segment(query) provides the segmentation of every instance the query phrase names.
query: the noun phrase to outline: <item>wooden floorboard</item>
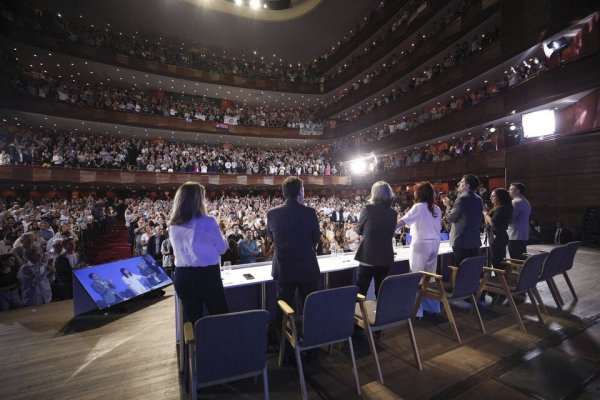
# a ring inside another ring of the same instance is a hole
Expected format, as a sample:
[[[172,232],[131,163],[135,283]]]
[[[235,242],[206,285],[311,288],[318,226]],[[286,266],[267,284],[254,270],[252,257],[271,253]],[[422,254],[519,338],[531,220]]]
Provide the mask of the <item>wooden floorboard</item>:
[[[0,399],[179,399],[187,398],[181,387],[177,370],[172,288],[168,288],[166,296],[135,308],[128,313],[89,316],[72,319],[72,302],[58,302],[43,306],[0,313]],[[574,357],[580,357],[597,364],[600,360],[600,327],[597,323],[600,312],[599,277],[600,249],[580,248],[570,275],[580,299],[578,303],[571,303],[572,297],[563,278],[557,278],[558,286],[567,304],[564,311],[557,310],[545,284],[538,285],[550,313],[545,325],[539,324],[530,303],[520,306],[528,332],[524,333],[518,329],[508,307],[497,307],[482,312],[488,335],[481,334],[473,315],[458,309],[455,313],[463,343],[456,343],[447,321],[424,320],[415,322],[415,330],[423,364],[423,372],[416,369],[406,328],[401,327],[387,331],[378,348],[386,385],[377,383],[375,366],[365,337],[358,334],[354,342],[364,399],[491,398],[507,398],[524,399],[531,397],[493,379],[493,367],[508,368],[514,357],[542,343],[553,345],[547,338],[556,338],[555,348]],[[347,347],[341,346],[330,355],[324,352],[305,366],[310,398],[347,399],[361,398],[355,392]],[[295,367],[276,367],[276,355],[268,354],[271,399],[301,398]],[[214,399],[262,399],[262,381],[247,380],[203,390],[201,398]],[[591,398],[598,393],[598,378],[582,389],[580,398]],[[564,341],[565,330],[579,328],[582,333]],[[475,382],[474,387],[462,388],[460,382]],[[530,250],[545,249],[549,246],[531,246]]]

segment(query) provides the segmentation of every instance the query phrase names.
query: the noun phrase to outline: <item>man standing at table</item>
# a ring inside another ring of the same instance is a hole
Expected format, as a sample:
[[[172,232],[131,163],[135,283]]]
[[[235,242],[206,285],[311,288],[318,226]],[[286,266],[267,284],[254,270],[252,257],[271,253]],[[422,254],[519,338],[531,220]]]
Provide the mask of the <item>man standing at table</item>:
[[[512,199],[513,211],[512,221],[509,225],[508,230],[509,239],[508,246],[510,257],[516,259],[525,259],[524,253],[527,253],[526,245],[529,238],[529,220],[531,212],[531,205],[525,197],[525,185],[518,182],[509,184],[509,193]]]
[[[450,240],[454,255],[454,264],[458,267],[465,258],[478,256],[481,244],[480,233],[480,227],[482,218],[483,206],[482,200],[475,192],[479,186],[479,180],[477,176],[470,174],[465,174],[458,184],[457,189],[459,195],[454,203],[446,212],[445,220],[451,223]]]
[[[320,275],[320,271],[316,256],[316,246],[320,239],[320,231],[316,211],[312,208],[303,205],[304,197],[303,181],[297,177],[287,177],[282,184],[282,190],[285,200],[284,204],[267,211],[267,233],[269,238],[274,244],[274,252],[272,264],[272,276],[276,283],[278,300],[283,300],[294,308],[293,300],[297,289],[302,303],[310,293],[317,290]]]

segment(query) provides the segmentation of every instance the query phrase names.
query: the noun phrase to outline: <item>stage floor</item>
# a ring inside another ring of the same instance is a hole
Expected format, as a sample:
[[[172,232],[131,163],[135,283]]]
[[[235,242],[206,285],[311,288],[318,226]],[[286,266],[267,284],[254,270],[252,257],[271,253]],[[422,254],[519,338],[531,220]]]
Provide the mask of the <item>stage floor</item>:
[[[599,249],[581,248],[576,256],[576,264],[570,275],[580,299],[575,305],[562,277],[556,279],[566,304],[564,311],[557,310],[545,283],[538,286],[550,313],[545,325],[540,325],[530,304],[520,306],[528,332],[524,333],[518,329],[508,307],[495,307],[481,311],[488,334],[481,333],[473,315],[458,310],[454,312],[463,343],[459,345],[453,338],[450,326],[445,319],[425,319],[414,323],[423,365],[423,372],[416,370],[406,329],[401,327],[387,331],[378,348],[386,385],[379,385],[366,337],[358,335],[354,342],[364,399],[451,399],[490,399],[561,398],[599,398],[600,394],[600,302]],[[0,313],[0,399],[179,399],[188,397],[181,387],[176,358],[173,288],[169,287],[165,296],[132,306],[127,312],[73,318],[72,301]],[[355,393],[347,347],[341,346],[331,354],[321,351],[316,359],[304,364],[310,398],[341,399],[359,398]],[[296,369],[291,367],[276,367],[276,353],[269,353],[269,378],[271,399],[301,398]],[[262,399],[262,383],[250,379],[204,390],[200,398],[219,399]],[[531,251],[549,246],[530,246]]]

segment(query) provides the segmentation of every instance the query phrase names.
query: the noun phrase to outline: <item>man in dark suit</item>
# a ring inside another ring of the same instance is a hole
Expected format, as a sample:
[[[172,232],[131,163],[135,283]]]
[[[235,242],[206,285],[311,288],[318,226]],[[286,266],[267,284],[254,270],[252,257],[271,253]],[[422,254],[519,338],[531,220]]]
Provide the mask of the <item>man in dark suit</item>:
[[[556,230],[554,233],[554,238],[553,236],[554,244],[558,245],[565,244],[571,241],[572,237],[572,235],[570,231],[563,226],[562,222],[558,221],[556,224]]]
[[[72,271],[75,269],[82,268],[88,265],[84,257],[80,253],[76,251],[76,243],[74,238],[69,238],[63,241],[63,246],[66,251],[57,257],[54,262],[54,266],[56,270],[55,275],[55,281],[53,285],[55,290],[56,299],[61,300],[71,299],[73,297],[72,286]]]
[[[480,227],[482,218],[483,206],[482,200],[475,192],[479,185],[479,180],[477,176],[470,174],[463,176],[457,187],[458,192],[460,193],[455,202],[446,213],[445,219],[452,224],[450,234],[450,243],[453,249],[455,266],[460,266],[460,264],[465,258],[477,256],[481,245],[480,232]]]
[[[154,234],[148,239],[147,248],[147,254],[151,255],[157,262],[157,263],[162,264],[162,257],[161,248],[162,242],[167,238],[163,233],[162,227],[156,226],[154,229]]]
[[[312,208],[303,205],[304,195],[303,183],[301,179],[296,177],[289,177],[282,183],[282,189],[285,200],[284,204],[267,211],[267,233],[269,238],[274,244],[274,252],[272,264],[272,277],[276,282],[278,300],[283,300],[293,307],[293,301],[297,289],[303,303],[308,294],[318,289],[320,271],[316,256],[316,246],[320,239],[320,231],[316,211]]]
[[[342,207],[343,206],[338,206],[338,208],[334,211],[332,213],[330,217],[330,221],[335,224],[336,227],[341,227],[344,223],[344,211]]]

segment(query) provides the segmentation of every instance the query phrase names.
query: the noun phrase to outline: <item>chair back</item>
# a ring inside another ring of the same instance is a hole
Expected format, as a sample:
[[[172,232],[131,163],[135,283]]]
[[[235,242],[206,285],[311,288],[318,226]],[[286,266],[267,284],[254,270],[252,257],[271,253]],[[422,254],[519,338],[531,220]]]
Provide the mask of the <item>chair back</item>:
[[[410,318],[414,312],[415,304],[420,281],[423,275],[417,272],[399,275],[389,276],[385,278],[381,285],[377,299],[375,321],[373,327],[381,326],[400,321]]]
[[[565,244],[565,248],[566,246],[565,256],[559,268],[559,273],[561,273],[570,270],[573,266],[574,262],[574,258],[579,247],[582,242],[580,241],[576,241]]]
[[[263,310],[250,310],[241,312],[204,317],[195,322],[196,354],[196,366],[198,383],[211,382],[261,371],[265,368],[266,363],[268,311]]]
[[[519,276],[518,283],[516,288],[516,292],[521,292],[526,291],[532,288],[537,284],[542,268],[543,264],[545,260],[549,253],[540,253],[533,255],[529,256],[525,261],[521,269]]]
[[[452,294],[452,298],[460,298],[469,296],[477,293],[480,285],[480,280],[483,272],[483,268],[486,263],[486,256],[478,256],[464,259],[461,264],[457,272]]]
[[[564,264],[564,260],[568,249],[566,245],[555,247],[549,251],[543,265],[541,274],[540,281],[544,281],[558,274],[560,266]]]
[[[349,286],[314,292],[307,296],[304,307],[302,345],[304,347],[344,340],[352,335],[354,323],[354,312],[358,291],[358,287],[354,286]]]

